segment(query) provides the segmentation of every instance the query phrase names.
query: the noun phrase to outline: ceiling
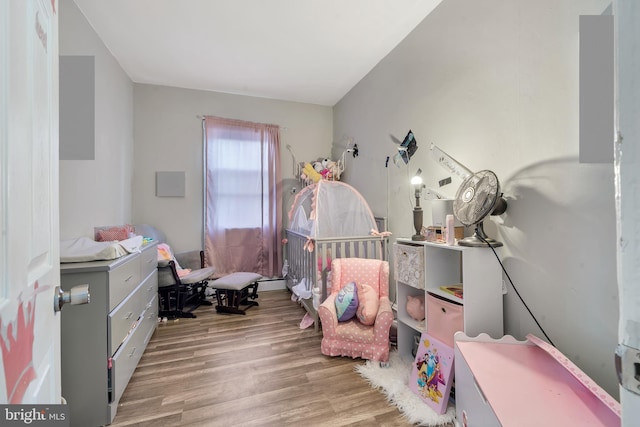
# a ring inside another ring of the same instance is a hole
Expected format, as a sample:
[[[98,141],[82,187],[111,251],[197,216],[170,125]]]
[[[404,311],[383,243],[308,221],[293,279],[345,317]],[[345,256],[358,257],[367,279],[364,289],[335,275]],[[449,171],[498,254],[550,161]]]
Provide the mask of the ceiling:
[[[432,11],[443,0],[107,0],[73,0],[109,50],[134,82],[222,92],[315,104],[333,106]]]

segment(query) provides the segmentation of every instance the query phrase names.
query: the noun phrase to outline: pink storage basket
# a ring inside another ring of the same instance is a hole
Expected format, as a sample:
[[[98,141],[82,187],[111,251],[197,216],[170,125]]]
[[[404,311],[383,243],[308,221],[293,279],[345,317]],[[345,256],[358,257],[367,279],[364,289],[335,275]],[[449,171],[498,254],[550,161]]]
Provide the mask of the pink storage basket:
[[[463,331],[464,319],[463,308],[462,304],[450,301],[442,297],[427,292],[426,304],[427,306],[427,333],[433,336],[449,346],[454,347],[454,334],[458,331]]]

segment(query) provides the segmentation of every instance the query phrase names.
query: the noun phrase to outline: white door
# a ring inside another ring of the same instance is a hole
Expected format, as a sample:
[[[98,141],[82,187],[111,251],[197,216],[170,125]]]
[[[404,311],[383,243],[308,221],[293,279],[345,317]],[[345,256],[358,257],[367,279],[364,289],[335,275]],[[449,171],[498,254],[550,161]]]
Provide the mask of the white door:
[[[0,0],[0,144],[0,340],[1,346],[0,403],[46,404],[60,403],[61,395],[60,366],[60,315],[54,312],[54,290],[59,284],[58,154],[58,19],[55,0]]]
[[[640,18],[640,4],[635,0],[615,0],[614,11],[616,58],[616,129],[621,136],[615,144],[616,213],[617,217],[617,262],[620,309],[619,334],[619,350],[628,356],[629,363],[625,365],[627,375],[623,375],[626,385],[620,388],[623,427],[638,426],[640,415],[640,382],[637,375],[640,358],[640,285],[640,122],[640,43],[640,33],[638,25]]]

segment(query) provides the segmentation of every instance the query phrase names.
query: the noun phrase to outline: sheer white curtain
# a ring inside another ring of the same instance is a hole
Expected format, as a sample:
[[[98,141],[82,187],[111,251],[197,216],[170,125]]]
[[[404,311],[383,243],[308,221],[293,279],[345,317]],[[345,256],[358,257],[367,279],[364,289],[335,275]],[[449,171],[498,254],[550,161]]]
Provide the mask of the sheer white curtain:
[[[278,125],[263,124],[206,116],[204,120],[205,128],[205,204],[205,252],[207,264],[216,267],[216,276],[239,271],[255,272],[268,277],[280,276],[282,265],[281,227],[282,221],[282,194],[280,164],[280,138]]]

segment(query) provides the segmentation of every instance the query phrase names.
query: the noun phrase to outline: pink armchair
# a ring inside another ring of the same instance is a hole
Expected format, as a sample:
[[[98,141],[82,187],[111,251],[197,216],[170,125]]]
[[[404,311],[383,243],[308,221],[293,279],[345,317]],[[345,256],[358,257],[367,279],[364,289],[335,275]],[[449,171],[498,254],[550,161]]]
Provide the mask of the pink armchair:
[[[321,347],[322,354],[329,356],[346,356],[384,362],[388,362],[390,346],[389,332],[393,319],[393,315],[389,298],[389,265],[387,261],[357,258],[342,258],[332,260],[332,284],[331,293],[323,303],[318,307],[319,316],[321,320],[323,336]],[[367,326],[361,323],[356,317],[345,322],[338,322],[335,305],[335,299],[338,292],[351,281],[369,285],[377,292],[379,299],[379,308],[373,326]]]

